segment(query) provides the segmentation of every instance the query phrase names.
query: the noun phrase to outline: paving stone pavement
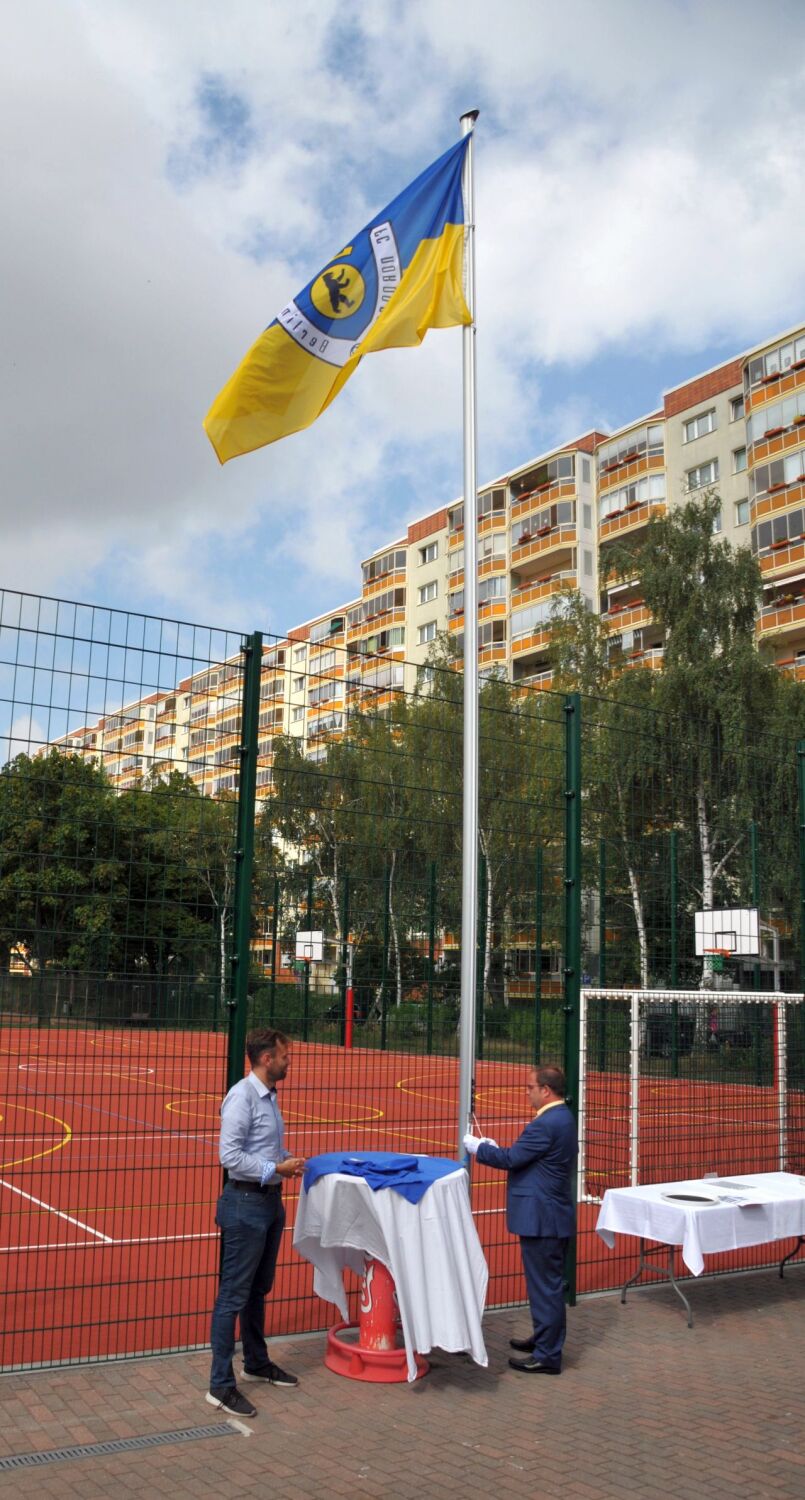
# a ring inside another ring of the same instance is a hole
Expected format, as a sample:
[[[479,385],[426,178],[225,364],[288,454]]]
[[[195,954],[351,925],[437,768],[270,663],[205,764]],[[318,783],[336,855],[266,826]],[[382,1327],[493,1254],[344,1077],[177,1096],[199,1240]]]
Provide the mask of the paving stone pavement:
[[[791,1269],[782,1282],[773,1271],[700,1283],[690,1289],[697,1323],[689,1331],[680,1302],[667,1287],[631,1292],[624,1308],[616,1296],[585,1300],[570,1312],[565,1366],[560,1379],[521,1376],[507,1368],[509,1337],[528,1331],[523,1309],[488,1314],[484,1324],[490,1368],[479,1369],[466,1357],[433,1352],[430,1375],[413,1385],[367,1385],[332,1375],[323,1365],[323,1337],[274,1341],[271,1354],[302,1378],[298,1391],[248,1387],[259,1411],[248,1438],[236,1434],[0,1472],[0,1495],[19,1497],[168,1497],[172,1500],[269,1494],[272,1500],[417,1500],[519,1500],[551,1490],[568,1500],[679,1500],[706,1495],[712,1500],[800,1500],[804,1494],[805,1270]],[[0,1457],[221,1424],[224,1418],[205,1403],[208,1356],[195,1354],[0,1376]]]

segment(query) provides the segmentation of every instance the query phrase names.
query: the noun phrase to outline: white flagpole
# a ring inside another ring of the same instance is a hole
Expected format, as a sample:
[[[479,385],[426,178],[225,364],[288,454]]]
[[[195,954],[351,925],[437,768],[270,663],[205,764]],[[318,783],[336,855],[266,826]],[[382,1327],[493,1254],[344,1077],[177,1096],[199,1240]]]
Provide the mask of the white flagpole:
[[[470,136],[465,156],[462,180],[466,232],[465,251],[465,296],[473,321],[462,329],[463,377],[464,606],[464,667],[461,982],[458,1138],[459,1157],[468,1163],[462,1143],[474,1111],[475,1022],[476,1006],[477,954],[478,849],[478,750],[479,728],[477,612],[477,515],[476,396],[475,336],[476,328],[475,283],[475,217],[472,134],[479,111],[470,111],[461,116],[462,136]]]

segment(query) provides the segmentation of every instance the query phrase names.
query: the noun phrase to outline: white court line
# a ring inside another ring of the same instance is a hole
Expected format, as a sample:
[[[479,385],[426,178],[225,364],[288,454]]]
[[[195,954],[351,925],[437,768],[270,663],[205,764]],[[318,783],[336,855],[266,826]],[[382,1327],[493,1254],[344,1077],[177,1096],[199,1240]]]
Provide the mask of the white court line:
[[[217,1231],[136,1238],[124,1238],[116,1239],[104,1236],[102,1244],[95,1241],[85,1242],[61,1242],[37,1244],[27,1244],[0,1247],[0,1255],[73,1250],[98,1250],[122,1247],[129,1248],[141,1245],[179,1243],[206,1240],[217,1240],[221,1237]]]
[[[100,1240],[108,1243],[112,1243],[109,1237],[70,1215],[57,1209],[5,1180],[0,1177],[0,1187],[4,1187],[44,1210],[72,1224]]]

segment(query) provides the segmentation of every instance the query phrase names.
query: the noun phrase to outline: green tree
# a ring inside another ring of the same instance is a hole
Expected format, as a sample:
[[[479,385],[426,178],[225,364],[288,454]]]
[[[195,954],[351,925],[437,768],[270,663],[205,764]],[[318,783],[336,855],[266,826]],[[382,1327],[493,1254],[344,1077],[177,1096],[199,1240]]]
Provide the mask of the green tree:
[[[6,960],[11,948],[17,945],[20,956],[33,972],[52,966],[105,972],[114,947],[116,916],[123,893],[120,864],[115,847],[115,796],[103,771],[82,758],[53,750],[42,756],[19,755],[0,770],[0,941]]]

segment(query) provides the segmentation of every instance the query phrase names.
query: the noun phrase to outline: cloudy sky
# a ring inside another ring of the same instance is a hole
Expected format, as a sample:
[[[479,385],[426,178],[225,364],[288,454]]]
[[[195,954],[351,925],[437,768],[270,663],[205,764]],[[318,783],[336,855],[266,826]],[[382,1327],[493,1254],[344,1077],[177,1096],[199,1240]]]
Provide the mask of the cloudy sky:
[[[210,402],[261,329],[358,228],[458,137],[460,112],[480,108],[476,155],[478,242],[479,477],[483,481],[594,424],[612,428],[654,407],[663,389],[801,319],[805,313],[805,5],[793,0],[549,0],[229,0],[22,0],[6,8],[0,74],[4,232],[0,240],[2,331],[1,585],[245,629],[282,630],[355,594],[360,559],[420,515],[457,497],[461,486],[460,331],[431,333],[422,348],[372,356],[312,429],[220,468],[200,424]]]

